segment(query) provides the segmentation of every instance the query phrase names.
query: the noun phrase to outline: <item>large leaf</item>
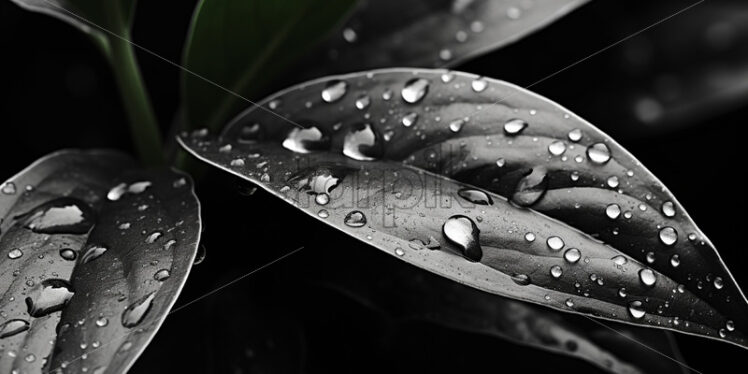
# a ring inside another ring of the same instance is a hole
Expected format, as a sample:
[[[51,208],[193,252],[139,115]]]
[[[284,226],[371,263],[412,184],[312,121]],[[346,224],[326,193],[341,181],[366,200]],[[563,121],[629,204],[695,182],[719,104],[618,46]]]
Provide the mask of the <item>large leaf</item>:
[[[72,25],[91,36],[106,52],[109,48],[109,35],[100,29],[101,28],[127,38],[135,8],[136,0],[116,0],[112,1],[90,0],[10,0],[28,10],[46,14],[64,21]]]
[[[30,372],[53,371],[63,367],[76,372],[117,373],[126,371],[152,338],[179,294],[191,267],[200,233],[199,205],[187,176],[171,170],[138,170],[131,159],[114,151],[63,151],[44,157],[0,186],[0,316],[0,372]]]
[[[186,121],[194,127],[217,128],[237,112],[245,104],[235,93],[251,98],[270,79],[322,37],[346,14],[355,0],[334,0],[330,1],[310,0],[200,0],[195,11],[186,44],[183,65],[201,78],[189,73],[183,74],[183,100],[186,106]],[[205,79],[227,88],[230,92],[216,86]]]
[[[355,12],[336,36],[327,41],[316,55],[302,66],[309,71],[306,76],[316,77],[329,74],[398,66],[442,67],[451,66],[506,45],[542,28],[587,2],[588,0],[426,0],[407,1],[393,0],[369,0],[360,2]]]
[[[230,124],[219,141],[205,138],[202,130],[181,140],[194,155],[222,169],[256,183],[322,221],[407,262],[479,289],[565,311],[641,325],[664,328],[746,346],[745,327],[748,322],[748,302],[710,242],[665,186],[622,147],[593,126],[555,103],[511,84],[474,75],[437,70],[390,69],[326,78],[292,87],[266,99],[259,105],[276,107],[286,120],[257,106],[249,109]]]
[[[604,370],[614,373],[666,373],[687,372],[687,368],[674,360],[684,361],[668,332],[633,327],[615,326],[616,331],[599,325],[583,317],[559,313],[529,304],[498,297],[470,288],[423,271],[414,271],[405,265],[391,260],[362,253],[354,259],[349,267],[327,267],[319,270],[323,286],[379,312],[391,316],[402,323],[413,321],[427,321],[458,330],[497,337],[543,350],[584,360]],[[660,353],[670,356],[672,360],[664,359]],[[631,344],[633,340],[647,345]]]

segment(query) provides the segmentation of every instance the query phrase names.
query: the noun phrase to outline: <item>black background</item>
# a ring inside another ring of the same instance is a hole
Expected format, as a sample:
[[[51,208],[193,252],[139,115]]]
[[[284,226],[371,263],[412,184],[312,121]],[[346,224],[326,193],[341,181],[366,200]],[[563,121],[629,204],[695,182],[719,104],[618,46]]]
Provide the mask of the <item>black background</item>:
[[[306,372],[476,372],[484,369],[541,371],[558,370],[596,371],[585,363],[514,345],[495,338],[464,333],[424,323],[414,323],[382,335],[380,318],[371,311],[340,296],[311,287],[306,280],[317,272],[343,267],[371,266],[366,259],[377,252],[311,219],[262,191],[246,197],[238,192],[247,190],[231,177],[209,172],[196,186],[204,209],[206,261],[194,268],[177,306],[304,245],[302,251],[170,316],[131,372],[135,373],[172,372],[283,372],[300,367]],[[84,34],[56,19],[24,11],[5,0],[0,3],[0,66],[2,98],[0,102],[0,179],[5,179],[43,155],[61,148],[111,147],[131,151],[127,124],[108,65]],[[616,138],[669,187],[716,246],[741,286],[748,287],[748,256],[745,245],[744,140],[741,130],[748,118],[748,103],[677,128],[632,130],[619,127],[621,121],[601,114],[617,112],[622,104],[603,94],[617,89],[620,50],[629,40],[531,88],[574,111]],[[461,70],[528,85],[684,7],[681,1],[653,10],[649,1],[600,1],[587,5],[562,20],[516,44],[457,67]],[[133,37],[136,42],[174,61],[178,61],[194,1],[142,1],[139,5]],[[677,334],[678,341],[688,364],[703,372],[735,371],[744,365],[745,351],[735,346]],[[141,52],[140,62],[160,123],[169,125],[177,108],[179,70]],[[568,106],[582,96],[592,98],[584,105]],[[702,4],[688,12],[698,12],[710,4]],[[667,22],[656,28],[667,30]]]

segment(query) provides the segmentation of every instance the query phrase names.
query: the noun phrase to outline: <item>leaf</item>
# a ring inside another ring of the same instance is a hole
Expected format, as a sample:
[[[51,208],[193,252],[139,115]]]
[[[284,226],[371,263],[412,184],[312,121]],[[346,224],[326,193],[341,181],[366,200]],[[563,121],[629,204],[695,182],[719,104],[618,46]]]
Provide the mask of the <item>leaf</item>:
[[[578,7],[585,4],[588,0],[538,0],[530,2],[519,0],[470,0],[446,1],[421,0],[404,2],[396,0],[361,1],[354,13],[337,35],[326,42],[317,54],[302,65],[312,71],[305,77],[317,77],[328,74],[397,66],[434,67],[452,66],[502,47],[544,27]]]
[[[217,128],[237,112],[245,104],[230,92],[237,93],[245,97],[253,97],[261,87],[323,36],[348,12],[354,0],[321,1],[317,0],[278,0],[272,1],[250,0],[202,0],[197,4],[187,39],[183,61],[184,66],[201,78],[185,72],[182,77],[183,100],[186,105],[186,120],[194,127]],[[200,78],[207,79],[230,90],[222,89]]]
[[[93,38],[97,44],[107,52],[109,48],[109,35],[98,27],[127,38],[135,9],[136,0],[119,0],[111,1],[89,0],[10,0],[25,9],[45,14],[59,19],[72,25]]]
[[[270,97],[233,120],[218,140],[210,140],[203,131],[180,139],[191,153],[215,166],[253,182],[327,224],[414,265],[478,289],[564,311],[713,338],[746,347],[745,327],[748,323],[747,300],[712,245],[665,186],[620,145],[588,123],[553,102],[506,82],[443,70],[390,69],[325,78],[295,86]],[[266,109],[272,102],[278,113]]]
[[[352,266],[342,266],[319,269],[322,286],[354,300],[365,306],[393,316],[403,323],[410,321],[427,321],[461,331],[498,337],[516,343],[583,360],[611,373],[664,373],[687,372],[684,367],[639,344],[632,344],[632,339],[678,360],[683,360],[669,333],[620,325],[614,327],[619,333],[596,324],[582,317],[558,313],[526,303],[509,300],[470,288],[423,271],[414,271],[405,265],[363,253],[350,262]]]
[[[4,353],[0,365],[0,372],[29,372],[54,371],[64,366],[68,372],[92,371],[125,372],[149,342],[165,318],[184,284],[194,258],[200,231],[199,205],[186,175],[166,169],[138,170],[130,158],[114,151],[82,151],[68,150],[47,155],[4,183],[0,188],[0,312],[0,348]]]

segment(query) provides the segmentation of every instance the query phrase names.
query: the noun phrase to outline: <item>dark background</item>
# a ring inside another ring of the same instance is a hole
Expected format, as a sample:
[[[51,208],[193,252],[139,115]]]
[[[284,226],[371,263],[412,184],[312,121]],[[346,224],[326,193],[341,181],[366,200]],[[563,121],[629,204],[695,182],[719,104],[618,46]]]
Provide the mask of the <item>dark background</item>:
[[[247,188],[231,177],[210,172],[196,185],[204,210],[205,229],[203,243],[208,258],[194,268],[177,306],[304,245],[302,251],[170,316],[131,372],[283,372],[300,367],[306,372],[476,372],[481,369],[544,371],[553,369],[595,372],[595,368],[581,362],[518,346],[494,338],[460,332],[424,323],[413,323],[383,335],[381,317],[346,298],[312,285],[319,271],[335,271],[336,267],[367,267],[367,257],[378,253],[312,219],[261,191],[247,197]],[[745,245],[744,127],[748,118],[748,102],[744,101],[672,124],[643,126],[627,119],[631,103],[626,93],[635,85],[647,86],[662,69],[655,49],[651,70],[638,71],[635,79],[626,73],[626,51],[652,36],[678,41],[683,31],[664,23],[538,84],[531,89],[567,107],[616,138],[669,187],[713,242],[741,285],[748,288],[748,256]],[[0,1],[0,72],[2,76],[0,108],[0,179],[5,179],[43,155],[61,148],[111,147],[131,151],[127,124],[108,65],[86,37],[67,24],[46,16],[28,13],[5,0]],[[462,65],[457,69],[528,85],[683,8],[684,2],[596,1],[516,44]],[[133,40],[171,60],[178,61],[194,1],[140,1]],[[744,365],[745,351],[735,346],[678,334],[677,339],[689,365],[703,372],[735,371]],[[139,53],[141,67],[161,124],[170,124],[178,105],[179,70],[150,56]],[[693,16],[710,10],[709,1],[690,10]],[[679,57],[670,55],[663,60],[678,61]]]

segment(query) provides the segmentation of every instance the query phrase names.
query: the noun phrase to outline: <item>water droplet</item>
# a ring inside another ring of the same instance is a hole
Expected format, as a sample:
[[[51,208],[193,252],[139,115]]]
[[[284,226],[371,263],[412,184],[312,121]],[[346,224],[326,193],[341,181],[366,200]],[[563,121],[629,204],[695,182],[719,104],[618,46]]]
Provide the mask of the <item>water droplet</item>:
[[[520,18],[522,13],[522,12],[519,8],[512,6],[507,9],[507,16],[509,19],[516,20]]]
[[[157,281],[163,281],[169,278],[170,276],[170,271],[167,269],[159,269],[154,275],[154,279]]]
[[[87,233],[94,224],[94,214],[87,204],[79,200],[71,198],[58,198],[40,205],[32,210],[18,217],[24,227],[38,233],[55,234],[59,233],[82,234]]]
[[[402,248],[398,247],[395,250],[395,254],[398,256],[404,256],[405,252]]]
[[[676,230],[672,227],[666,226],[659,231],[659,238],[661,242],[667,246],[671,246],[675,244],[677,240],[678,235]]]
[[[150,244],[156,242],[163,234],[162,232],[158,231],[154,231],[146,237],[145,242]]]
[[[143,192],[151,186],[153,184],[149,181],[138,181],[140,182],[135,182],[129,185],[127,192],[131,193],[132,194],[139,194]]]
[[[59,252],[60,257],[68,261],[72,261],[76,259],[77,257],[77,253],[75,250],[68,248],[61,248]]]
[[[450,242],[458,246],[466,258],[472,261],[479,261],[482,257],[482,249],[479,240],[479,235],[480,231],[473,221],[468,217],[461,215],[455,215],[447,219],[442,228],[443,234]]]
[[[573,142],[579,142],[582,138],[583,135],[581,130],[577,128],[570,131],[567,136],[569,140]]]
[[[607,206],[605,211],[608,218],[612,219],[616,219],[620,216],[621,212],[620,206],[614,203]]]
[[[558,140],[553,142],[548,146],[548,150],[551,155],[555,156],[559,156],[566,152],[566,145],[567,144],[562,141]]]
[[[655,256],[654,252],[648,252],[646,255],[646,259],[647,263],[651,264],[655,262]]]
[[[441,49],[439,52],[439,58],[444,61],[446,61],[451,60],[453,56],[451,50],[444,48],[446,49]]]
[[[12,195],[16,193],[17,189],[15,183],[11,181],[6,181],[8,182],[3,183],[1,187],[0,186],[0,191],[4,194],[8,195]]]
[[[575,263],[579,261],[581,257],[581,252],[576,248],[570,248],[566,250],[564,254],[564,258],[567,262],[571,263]]]
[[[107,247],[96,245],[92,245],[94,246],[89,247],[83,255],[80,261],[83,264],[87,263],[94,260],[104,254],[108,249]]]
[[[401,91],[401,95],[404,100],[408,103],[414,104],[420,101],[427,94],[429,87],[429,81],[425,79],[419,78],[414,78],[408,81],[407,81],[404,87]]]
[[[547,190],[548,182],[546,171],[543,167],[535,167],[526,175],[519,180],[511,197],[511,201],[516,204],[523,207],[529,207],[541,200]]]
[[[450,83],[455,77],[455,74],[451,72],[446,72],[441,75],[441,81],[446,84],[446,83]]]
[[[376,160],[381,154],[383,150],[382,145],[377,134],[369,123],[362,123],[353,126],[344,139],[343,149],[343,153],[350,158],[361,161],[369,161]]]
[[[323,209],[322,209],[320,211],[319,209],[318,216],[321,218],[328,218],[329,216],[329,212],[327,210]]]
[[[516,135],[523,131],[528,125],[527,122],[520,119],[511,119],[504,124],[503,128],[504,132],[508,135]]]
[[[627,291],[626,289],[622,287],[623,288],[619,288],[618,293],[619,297],[623,298],[627,297]]]
[[[562,249],[563,248],[565,244],[563,240],[560,237],[556,236],[552,236],[548,238],[546,242],[548,247],[553,250],[557,251]]]
[[[474,92],[480,92],[484,91],[487,87],[488,86],[488,82],[485,78],[481,77],[474,79],[471,84],[471,87]]]
[[[361,95],[356,99],[355,103],[355,107],[360,110],[363,110],[369,107],[371,100],[369,96],[367,95]]]
[[[596,143],[589,146],[586,151],[587,156],[593,163],[600,164],[604,164],[608,162],[611,158],[610,151],[607,145],[603,143]]]
[[[639,272],[639,276],[640,280],[645,286],[652,287],[656,282],[656,277],[654,272],[650,269],[641,269]]]
[[[453,133],[457,133],[461,130],[465,123],[465,119],[455,119],[449,123],[449,128]]]
[[[565,302],[566,306],[570,308],[574,306],[574,303],[572,299],[567,299]]]
[[[357,33],[351,28],[345,28],[342,33],[344,40],[350,43],[356,42],[357,38]]]
[[[671,257],[670,262],[671,266],[675,268],[679,266],[680,264],[680,259],[678,254],[673,254]]]
[[[667,217],[674,217],[675,215],[675,207],[673,202],[671,201],[666,201],[662,204],[661,209],[662,213]]]
[[[524,237],[527,242],[534,242],[536,238],[536,236],[534,233],[530,232],[527,232]]]
[[[25,361],[30,363],[35,361],[36,357],[34,354],[30,353],[26,355],[24,359]]]
[[[12,319],[5,322],[0,325],[0,339],[13,336],[29,329],[29,324],[27,321],[20,319]]]
[[[103,327],[107,326],[109,321],[108,320],[106,317],[102,316],[101,316],[95,321],[95,325],[99,327]]]
[[[151,292],[127,307],[123,312],[121,318],[121,322],[124,327],[130,328],[136,326],[142,321],[152,305],[153,300],[155,297],[155,292]]]
[[[348,213],[344,219],[344,223],[348,226],[356,228],[361,227],[365,225],[367,221],[366,217],[363,212],[357,210]]]
[[[501,167],[505,166],[506,162],[504,158],[500,158],[496,160],[496,165],[501,168]]]
[[[489,195],[483,191],[471,188],[463,188],[458,191],[458,195],[466,200],[479,205],[492,205],[493,201]]]
[[[410,127],[416,123],[419,117],[417,113],[413,112],[411,112],[402,117],[401,124],[406,127]]]
[[[325,205],[329,203],[330,199],[328,194],[323,193],[315,196],[315,202],[319,205]]]
[[[617,188],[619,185],[619,180],[617,176],[612,176],[607,179],[607,185],[612,188]]]
[[[511,277],[512,281],[517,284],[523,286],[528,285],[532,282],[531,281],[530,277],[524,274],[516,274],[512,276]]]
[[[17,259],[23,256],[23,251],[17,248],[15,248],[8,252],[7,257],[10,259]]]
[[[563,269],[559,266],[557,265],[555,265],[550,268],[550,274],[551,274],[553,278],[557,278],[561,277],[563,273]]]
[[[222,153],[230,153],[232,149],[232,145],[231,144],[227,144],[223,146],[222,146],[217,150]]]
[[[231,166],[236,167],[241,167],[245,165],[245,164],[244,160],[240,158],[235,158],[237,159],[233,159],[230,163]]]
[[[714,278],[713,284],[715,288],[715,289],[719,290],[723,288],[724,287],[724,283],[722,278],[718,276]]]
[[[345,94],[347,90],[347,84],[345,81],[337,80],[332,80],[326,84],[325,88],[321,91],[321,96],[324,102],[330,103],[334,102],[342,98]]]
[[[67,281],[59,279],[47,279],[42,282],[35,288],[30,291],[29,295],[25,300],[28,310],[29,315],[33,317],[40,317],[59,310],[63,309],[64,307],[74,294],[70,285]]]
[[[195,258],[193,262],[193,266],[201,264],[205,259],[207,255],[207,251],[205,245],[201,244],[197,247],[197,252]]]
[[[728,320],[727,322],[726,320],[725,327],[726,329],[731,332],[735,330],[735,326],[733,321],[732,320]]]
[[[644,317],[646,313],[644,309],[643,310],[643,305],[641,301],[636,300],[631,302],[630,302],[628,307],[628,311],[632,317],[636,319],[640,319]]]
[[[330,147],[330,139],[315,126],[309,125],[308,127],[303,129],[296,127],[292,129],[283,141],[282,146],[287,149],[297,153],[309,153],[313,151],[324,150]]]

